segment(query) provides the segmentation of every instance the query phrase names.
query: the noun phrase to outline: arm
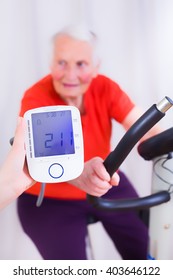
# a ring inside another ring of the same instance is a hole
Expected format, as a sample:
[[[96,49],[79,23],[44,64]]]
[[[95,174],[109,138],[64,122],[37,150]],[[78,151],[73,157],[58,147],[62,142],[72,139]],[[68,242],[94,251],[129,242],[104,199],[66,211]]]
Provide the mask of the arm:
[[[126,117],[122,123],[122,124],[126,131],[127,130],[128,130],[143,113],[143,111],[137,106],[135,106],[129,113]],[[160,126],[156,124],[156,125],[149,130],[141,139],[140,142],[141,142],[157,134],[158,134],[163,131]]]
[[[103,160],[100,158],[96,157],[85,163],[84,170],[82,174],[76,179],[70,181],[70,183],[83,190],[89,194],[94,196],[98,196],[99,197],[103,195],[113,186],[118,185],[119,181],[119,177],[117,173],[114,173],[112,177],[110,177],[103,164]],[[135,106],[126,117],[122,123],[123,126],[127,131],[135,122],[143,113],[142,111],[139,107]],[[142,141],[152,136],[161,132],[161,128],[157,125],[155,125],[150,131],[146,133],[144,137],[142,137],[141,141]]]
[[[24,135],[24,122],[23,118],[19,118],[18,124],[16,129],[14,141],[13,145],[5,161],[0,170],[0,208],[3,208],[15,199],[34,183],[33,179],[30,177],[28,171],[25,160]]]

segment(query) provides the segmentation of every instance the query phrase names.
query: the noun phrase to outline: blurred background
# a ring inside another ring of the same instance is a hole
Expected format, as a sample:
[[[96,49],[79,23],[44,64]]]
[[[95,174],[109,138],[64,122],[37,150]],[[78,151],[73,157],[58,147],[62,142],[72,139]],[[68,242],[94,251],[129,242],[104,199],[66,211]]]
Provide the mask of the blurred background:
[[[0,51],[0,153],[0,164],[2,164],[10,148],[9,140],[14,134],[21,98],[25,90],[43,76],[49,73],[49,67],[52,36],[60,29],[66,25],[83,22],[87,23],[90,28],[97,33],[100,43],[100,51],[102,62],[100,72],[108,76],[117,82],[139,106],[146,110],[154,103],[158,102],[166,96],[173,98],[173,0],[66,0],[0,0],[0,32],[1,36]],[[14,202],[0,212],[0,259],[37,259],[41,258],[35,247],[28,237],[22,231],[16,212],[16,202]],[[151,184],[152,162],[146,162],[139,156],[135,147],[121,167],[126,173],[134,184],[139,194],[143,196],[149,194],[151,190]],[[114,259],[119,257],[111,242],[99,223],[92,227],[92,239],[94,241],[95,259]],[[120,126],[113,123],[112,147],[114,148],[124,133]],[[165,129],[171,127],[173,122],[173,111],[170,110],[160,124]]]

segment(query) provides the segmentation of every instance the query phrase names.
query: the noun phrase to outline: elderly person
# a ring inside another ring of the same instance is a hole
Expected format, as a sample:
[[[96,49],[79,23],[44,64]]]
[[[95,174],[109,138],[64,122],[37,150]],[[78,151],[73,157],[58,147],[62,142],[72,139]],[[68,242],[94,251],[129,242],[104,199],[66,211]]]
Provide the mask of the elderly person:
[[[24,95],[21,102],[20,116],[23,116],[26,111],[38,107],[56,105],[72,105],[77,107],[80,111],[82,123],[84,142],[84,150],[85,164],[83,173],[77,178],[69,182],[46,185],[45,196],[43,203],[39,208],[35,207],[35,202],[40,190],[41,184],[37,182],[22,195],[18,200],[18,211],[20,220],[24,230],[33,241],[44,259],[59,259],[63,260],[68,259],[87,259],[85,250],[87,230],[87,220],[88,216],[92,215],[102,222],[104,227],[116,246],[123,259],[146,259],[147,255],[148,237],[148,230],[133,211],[126,212],[106,213],[95,208],[89,204],[86,198],[86,193],[97,196],[105,195],[111,198],[121,198],[138,197],[137,193],[123,172],[119,171],[111,178],[104,167],[103,161],[110,151],[111,124],[112,120],[119,122],[126,130],[132,125],[141,114],[140,110],[120,87],[117,83],[107,77],[99,74],[99,67],[100,63],[97,53],[97,38],[94,33],[81,26],[72,26],[64,29],[57,33],[53,40],[53,54],[51,64],[51,70],[50,74],[43,78],[27,90]],[[156,133],[157,129],[152,128],[151,135]],[[118,188],[114,186],[119,184]]]

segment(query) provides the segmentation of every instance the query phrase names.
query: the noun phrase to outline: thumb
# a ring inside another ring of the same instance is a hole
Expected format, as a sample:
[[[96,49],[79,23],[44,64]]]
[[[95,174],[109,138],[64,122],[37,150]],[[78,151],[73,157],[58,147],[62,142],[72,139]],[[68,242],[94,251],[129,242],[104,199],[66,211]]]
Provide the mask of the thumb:
[[[112,176],[110,182],[110,184],[114,186],[118,186],[119,182],[120,182],[120,178],[117,172],[115,172]]]
[[[15,149],[20,149],[18,148],[22,149],[20,148],[24,149],[24,137],[25,123],[24,119],[21,117],[18,118],[17,126],[15,132],[14,140],[13,145]]]

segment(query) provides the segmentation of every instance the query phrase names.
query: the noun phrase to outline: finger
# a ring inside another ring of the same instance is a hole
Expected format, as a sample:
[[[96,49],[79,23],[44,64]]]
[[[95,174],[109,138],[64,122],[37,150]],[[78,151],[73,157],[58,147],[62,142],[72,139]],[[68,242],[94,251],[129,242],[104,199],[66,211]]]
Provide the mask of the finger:
[[[112,185],[117,186],[119,184],[120,180],[120,178],[117,172],[115,172],[111,178],[110,183]]]
[[[98,157],[93,161],[94,169],[94,170],[98,177],[102,180],[106,181],[110,181],[110,176],[106,170],[106,169],[103,164],[103,159],[102,159]]]
[[[104,189],[97,188],[93,189],[90,189],[88,192],[89,194],[95,196],[100,197],[107,193],[109,190],[110,189]],[[109,187],[112,188],[112,187],[113,186]]]
[[[94,187],[92,188],[103,190],[107,190],[111,188],[111,184],[107,181],[101,179],[96,175],[92,174],[94,175],[90,176],[90,185]]]

